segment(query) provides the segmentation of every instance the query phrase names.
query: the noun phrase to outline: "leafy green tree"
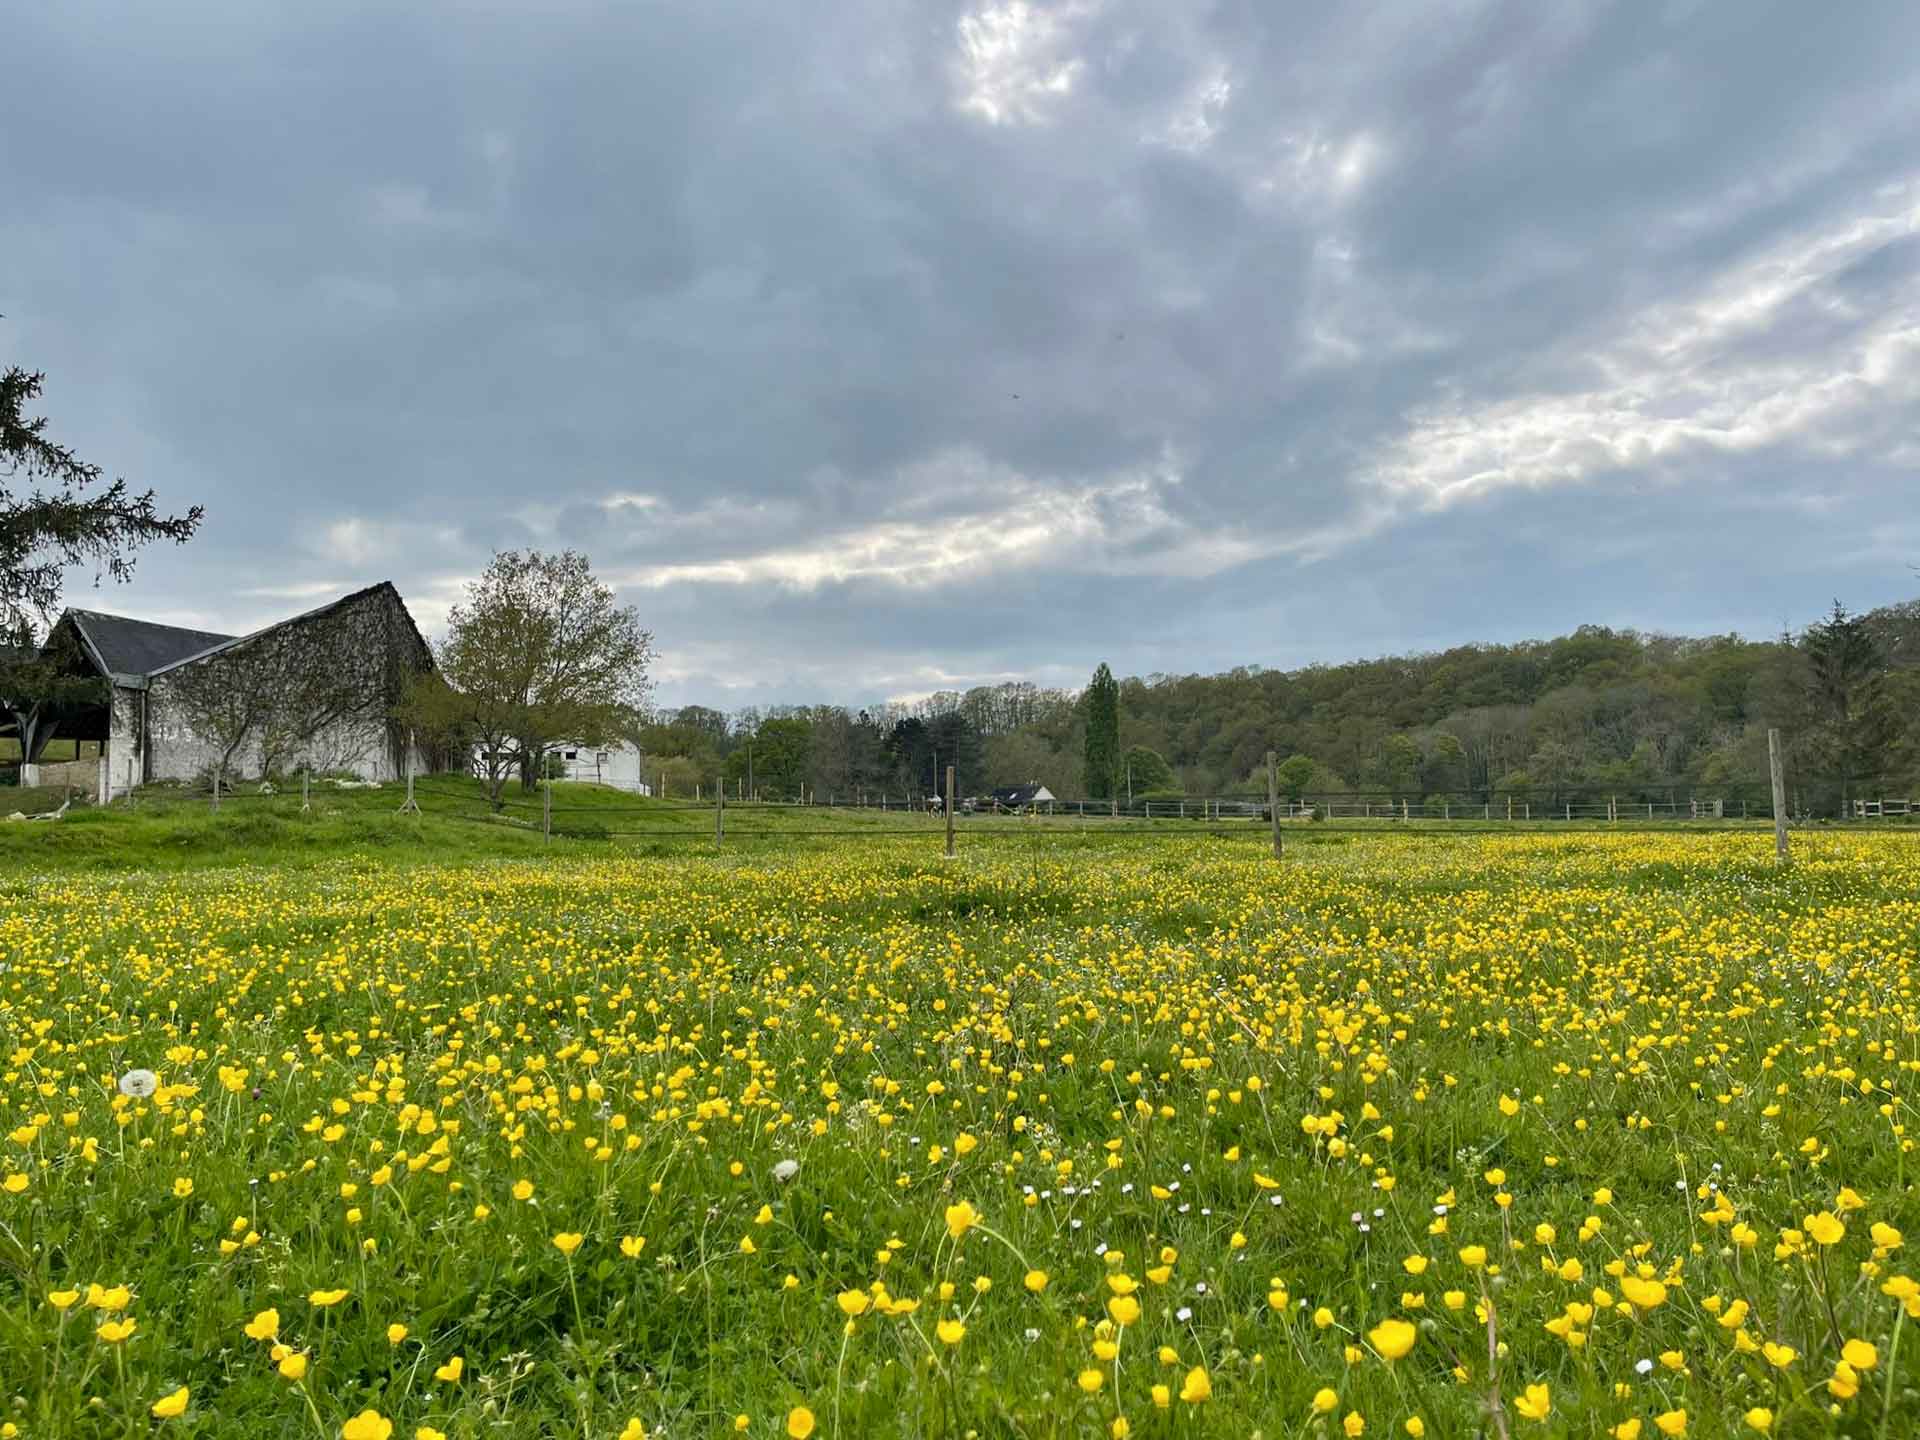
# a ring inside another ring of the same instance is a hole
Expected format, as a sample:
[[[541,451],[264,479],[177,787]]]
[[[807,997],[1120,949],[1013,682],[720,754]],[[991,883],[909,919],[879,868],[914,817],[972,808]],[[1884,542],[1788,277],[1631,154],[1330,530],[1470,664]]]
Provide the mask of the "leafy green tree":
[[[1121,764],[1119,740],[1119,688],[1107,664],[1101,661],[1093,674],[1083,700],[1087,716],[1085,748],[1085,785],[1089,798],[1106,799],[1114,796]]]
[[[1171,794],[1182,789],[1176,773],[1159,752],[1146,746],[1136,745],[1128,748],[1123,759],[1123,769],[1132,797],[1154,794]]]
[[[927,793],[945,796],[945,770],[951,764],[955,770],[956,796],[975,793],[985,788],[986,768],[981,737],[965,713],[955,708],[937,716],[928,725],[928,737],[931,745],[930,768],[933,788]]]
[[[727,756],[725,774],[729,780],[747,780],[750,766],[753,792],[763,799],[796,800],[806,780],[811,753],[813,725],[805,715],[789,715],[763,719],[751,737]]]
[[[1396,801],[1403,798],[1414,798],[1413,793],[1417,788],[1421,759],[1419,747],[1412,737],[1404,733],[1395,733],[1384,739],[1377,761],[1377,772],[1380,780]]]
[[[1443,729],[1433,736],[1426,755],[1423,770],[1423,783],[1426,790],[1433,793],[1456,793],[1466,790],[1468,766],[1465,748],[1459,737]]]
[[[524,787],[531,788],[546,750],[560,740],[595,744],[621,735],[645,699],[653,642],[632,608],[619,606],[611,589],[593,577],[587,557],[571,551],[558,555],[500,551],[450,614],[447,634],[437,652],[438,676],[417,680],[399,711],[403,719],[440,737],[462,735],[479,750],[496,809],[506,775],[518,768]]]
[[[1298,803],[1306,792],[1313,778],[1316,764],[1310,756],[1303,754],[1295,754],[1279,764],[1276,773],[1281,794],[1291,802]]]

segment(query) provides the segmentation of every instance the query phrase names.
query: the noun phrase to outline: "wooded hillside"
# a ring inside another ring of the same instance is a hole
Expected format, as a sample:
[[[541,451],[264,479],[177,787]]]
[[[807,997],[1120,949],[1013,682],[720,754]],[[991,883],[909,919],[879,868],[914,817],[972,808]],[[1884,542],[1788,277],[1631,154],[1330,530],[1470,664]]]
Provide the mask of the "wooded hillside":
[[[1400,800],[1527,794],[1548,802],[1583,792],[1662,800],[1676,793],[1763,796],[1766,784],[1766,728],[1782,729],[1798,807],[1831,813],[1854,795],[1920,796],[1920,600],[1854,617],[1841,608],[1797,634],[1760,642],[1733,636],[1686,638],[1588,626],[1559,638],[1275,671],[1251,665],[1222,674],[1128,678],[1119,682],[1120,742],[1114,789],[1136,795],[1264,793],[1264,753],[1278,752],[1290,794],[1372,793]],[[1087,775],[1086,711],[1080,694],[1014,683],[934,695],[911,706],[779,708],[728,715],[695,707],[664,716],[640,738],[677,789],[723,774],[766,795],[934,792],[937,771],[956,762],[963,794],[1038,779],[1062,799],[1107,793],[1101,778]]]

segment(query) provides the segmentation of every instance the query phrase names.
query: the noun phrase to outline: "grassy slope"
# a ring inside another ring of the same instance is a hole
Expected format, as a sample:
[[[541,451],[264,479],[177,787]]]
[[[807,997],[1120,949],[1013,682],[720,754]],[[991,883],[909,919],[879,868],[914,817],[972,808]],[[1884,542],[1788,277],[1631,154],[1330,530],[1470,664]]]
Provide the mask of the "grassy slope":
[[[59,823],[0,823],[0,869],[24,874],[43,871],[177,869],[251,865],[307,865],[350,856],[378,857],[388,863],[446,863],[497,858],[603,857],[611,852],[656,855],[712,854],[714,815],[709,805],[647,799],[592,785],[558,784],[554,787],[553,843],[543,840],[541,800],[510,787],[502,813],[490,814],[479,781],[437,775],[419,783],[420,816],[401,816],[402,786],[347,790],[317,785],[310,812],[301,813],[298,789],[263,796],[248,785],[213,812],[205,795],[156,786],[105,809],[76,807]],[[726,814],[726,851],[752,857],[830,844],[841,838],[895,836],[938,849],[941,819],[910,813],[729,805]],[[1207,834],[1198,822],[967,816],[958,821],[961,845],[985,839],[1065,842],[1129,832],[1170,840]],[[1509,824],[1505,822],[1342,821],[1326,824],[1288,823],[1287,845],[1334,846],[1365,833],[1435,836],[1523,830],[1612,830],[1602,822]],[[54,808],[53,791],[0,790],[0,814]],[[1266,825],[1241,820],[1217,828],[1237,843],[1265,845]],[[1741,828],[1739,822],[1659,825],[1660,830]]]
[[[56,823],[0,823],[0,870],[26,871],[174,869],[266,864],[299,865],[364,853],[397,863],[535,857],[548,853],[605,855],[610,846],[643,853],[687,853],[711,848],[714,818],[710,809],[641,798],[590,785],[556,784],[553,845],[543,841],[539,800],[510,789],[505,811],[490,816],[479,782],[441,775],[419,785],[420,816],[400,815],[403,787],[351,790],[315,786],[311,812],[301,813],[298,789],[264,796],[245,786],[213,812],[207,798],[159,786],[140,792],[134,804],[75,810]],[[727,812],[728,848],[802,844],[839,835],[914,827],[936,837],[938,824],[918,817],[736,806]],[[38,792],[5,792],[3,801]]]

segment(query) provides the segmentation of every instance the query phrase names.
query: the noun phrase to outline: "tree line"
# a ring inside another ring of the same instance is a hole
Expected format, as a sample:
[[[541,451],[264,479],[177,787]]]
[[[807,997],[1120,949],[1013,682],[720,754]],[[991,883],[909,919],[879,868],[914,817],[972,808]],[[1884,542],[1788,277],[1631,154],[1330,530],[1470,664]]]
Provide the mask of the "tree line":
[[[1265,793],[1264,756],[1275,751],[1288,796],[1358,794],[1415,802],[1605,792],[1630,802],[1687,792],[1764,793],[1769,727],[1783,732],[1798,809],[1837,814],[1870,792],[1910,799],[1920,792],[1920,600],[1854,614],[1840,604],[1799,631],[1756,642],[1734,635],[1688,638],[1587,625],[1559,638],[1280,670],[1246,665],[1221,674],[1115,678],[1103,663],[1080,692],[1015,682],[860,708],[826,704],[724,712],[696,705],[653,715],[646,707],[653,637],[576,553],[500,552],[454,612],[430,673],[411,684],[394,718],[421,731],[450,763],[480,768],[496,804],[509,777],[531,786],[557,743],[636,742],[663,794],[687,794],[718,779],[769,798],[929,798],[951,764],[964,794],[1038,781],[1063,800]],[[45,419],[31,414],[43,377],[13,366],[0,375],[0,714],[25,748],[40,744],[58,714],[105,700],[105,687],[43,644],[65,570],[79,564],[124,581],[142,545],[190,540],[203,518],[199,506],[173,516],[47,437]],[[305,663],[365,643],[345,630],[323,646],[308,629],[294,685],[280,652],[264,644],[207,670],[199,699],[208,731],[261,734],[263,751],[297,746],[317,716],[366,710],[369,680],[348,666]]]
[[[1733,635],[1687,638],[1592,626],[1550,640],[1457,646],[1444,651],[1285,670],[1248,666],[1216,674],[1115,678],[1103,664],[1080,693],[1016,682],[861,708],[822,704],[724,712],[695,705],[657,715],[636,734],[655,775],[677,794],[722,775],[769,798],[937,795],[944,765],[956,764],[962,794],[1037,781],[1065,801],[1266,793],[1265,754],[1278,753],[1282,790],[1291,797],[1370,794],[1395,802],[1480,802],[1519,793],[1552,805],[1585,793],[1656,802],[1690,794],[1764,797],[1767,785],[1766,729],[1782,730],[1799,809],[1836,814],[1869,793],[1920,798],[1920,600],[1855,615],[1840,605],[1798,632],[1759,642]]]

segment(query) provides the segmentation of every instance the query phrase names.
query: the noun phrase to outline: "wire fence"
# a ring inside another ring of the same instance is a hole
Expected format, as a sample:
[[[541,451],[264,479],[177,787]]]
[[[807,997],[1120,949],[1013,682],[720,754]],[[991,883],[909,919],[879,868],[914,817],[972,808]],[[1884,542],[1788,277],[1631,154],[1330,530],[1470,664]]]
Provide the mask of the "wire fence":
[[[951,822],[936,798],[914,804],[887,796],[795,800],[727,797],[724,801],[644,798],[611,790],[590,800],[550,788],[504,790],[497,799],[464,777],[436,774],[383,783],[293,778],[274,783],[168,787],[176,802],[300,812],[357,791],[379,790],[395,811],[574,844],[637,842],[644,845],[721,849],[829,839],[853,842],[909,838],[940,845],[986,841],[1210,838],[1282,845],[1287,837],[1397,834],[1418,839],[1443,839],[1475,829],[1552,829],[1555,825],[1621,832],[1667,832],[1696,822],[1705,827],[1772,822],[1771,809],[1742,796],[1736,809],[1724,794],[1675,796],[1666,800],[1625,800],[1616,795],[1501,796],[1472,802],[1457,797],[1301,796],[1279,802],[1277,817],[1264,798],[1239,795],[1159,799],[1047,801],[1015,807],[978,801],[955,807]],[[1875,799],[1855,803],[1848,828],[1914,829],[1907,817],[1920,817],[1920,802]],[[152,803],[137,792],[130,804]]]

